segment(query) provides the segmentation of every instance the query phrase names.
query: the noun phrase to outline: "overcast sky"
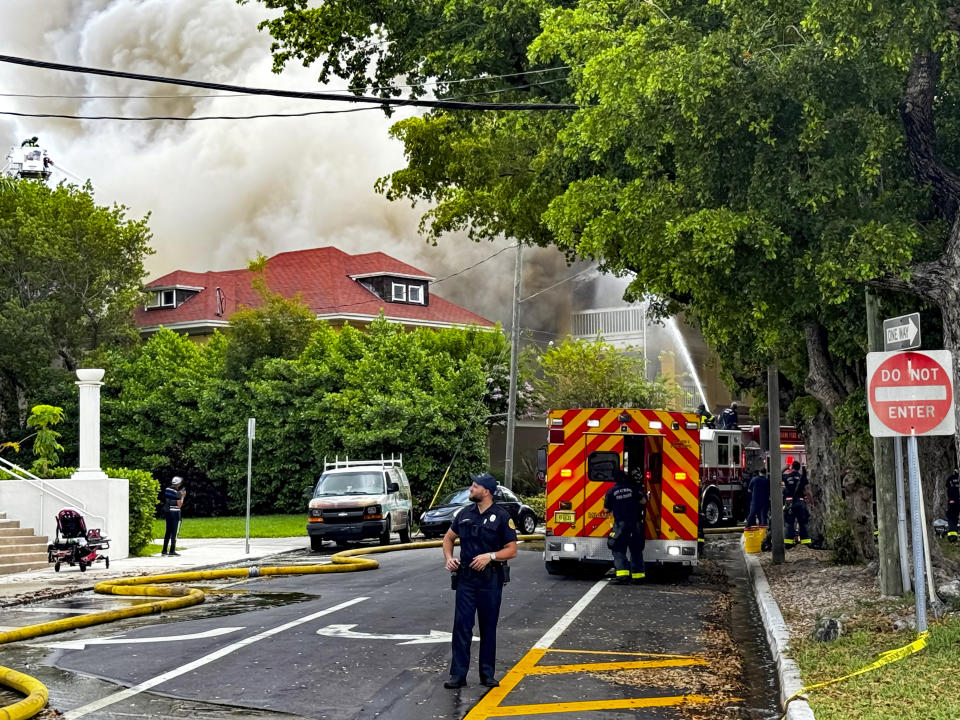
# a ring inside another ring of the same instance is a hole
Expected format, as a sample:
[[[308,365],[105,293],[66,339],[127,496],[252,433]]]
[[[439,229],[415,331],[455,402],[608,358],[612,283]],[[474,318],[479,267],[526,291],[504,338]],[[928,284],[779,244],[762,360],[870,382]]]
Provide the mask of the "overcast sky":
[[[434,248],[417,234],[422,207],[388,201],[373,191],[375,179],[405,165],[401,146],[386,136],[391,121],[376,109],[362,112],[305,118],[190,122],[129,122],[0,117],[0,149],[36,134],[58,166],[75,177],[91,180],[99,204],[126,204],[132,218],[150,213],[156,253],[145,261],[150,278],[178,269],[198,271],[241,268],[256,255],[328,245],[353,253],[382,250],[439,278],[471,265],[509,243],[478,244],[450,235]],[[241,6],[230,0],[0,0],[0,43],[4,54],[89,66],[253,86],[319,91],[315,71],[293,64],[280,76],[271,73],[270,37],[255,28],[267,11],[255,3]],[[208,91],[65,73],[0,64],[0,93],[75,95],[124,95],[124,99],[0,98],[0,109],[27,112],[128,115],[198,115],[342,109],[344,104],[250,97],[211,98]],[[437,293],[508,326],[514,259],[512,250],[435,289]],[[525,295],[574,273],[556,250],[528,250]],[[568,312],[565,286],[526,307],[521,325],[542,332],[552,330],[557,312]],[[326,89],[342,89],[345,83],[336,80]]]

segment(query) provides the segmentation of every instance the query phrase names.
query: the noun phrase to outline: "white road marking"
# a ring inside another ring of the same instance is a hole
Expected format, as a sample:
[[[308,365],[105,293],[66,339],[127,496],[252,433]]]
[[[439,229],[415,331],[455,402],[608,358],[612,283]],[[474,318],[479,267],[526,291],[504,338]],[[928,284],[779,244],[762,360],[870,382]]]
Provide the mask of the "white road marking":
[[[115,693],[64,714],[65,720],[77,720],[110,705],[117,703],[170,680],[185,674],[259,641],[320,617],[324,616],[369,599],[368,597],[359,597],[284,624],[250,637],[245,638],[184,665],[145,681],[137,685]]]
[[[549,649],[558,638],[609,582],[605,580],[600,580],[584,594],[578,602],[573,606],[533,645],[533,649]]]
[[[196,633],[170,636],[142,637],[129,638],[116,636],[102,638],[82,639],[49,643],[39,643],[31,645],[55,649],[83,650],[88,645],[127,644],[133,644],[171,642],[215,637],[245,629],[244,627],[222,627]]]
[[[317,635],[354,639],[395,640],[403,640],[397,645],[407,645],[441,643],[451,643],[452,633],[432,630],[426,635],[402,634],[379,634],[356,632],[352,630],[357,624],[343,624],[341,625],[329,625],[317,630]]]

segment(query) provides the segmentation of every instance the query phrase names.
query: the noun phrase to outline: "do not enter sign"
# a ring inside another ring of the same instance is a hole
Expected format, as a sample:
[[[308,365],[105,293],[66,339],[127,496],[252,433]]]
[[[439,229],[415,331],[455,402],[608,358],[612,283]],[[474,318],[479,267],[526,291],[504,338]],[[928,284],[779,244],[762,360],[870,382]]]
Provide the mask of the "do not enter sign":
[[[949,350],[915,352],[874,352],[867,355],[868,405],[871,435],[876,437],[910,435],[952,435],[955,430],[953,406],[952,356]]]

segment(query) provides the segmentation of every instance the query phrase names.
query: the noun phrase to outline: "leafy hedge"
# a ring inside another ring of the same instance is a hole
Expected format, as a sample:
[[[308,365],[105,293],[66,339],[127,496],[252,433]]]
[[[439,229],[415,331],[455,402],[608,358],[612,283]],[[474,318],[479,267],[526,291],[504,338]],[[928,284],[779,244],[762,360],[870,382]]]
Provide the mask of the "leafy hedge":
[[[103,468],[103,472],[110,478],[126,478],[129,482],[129,523],[128,534],[130,555],[135,555],[153,540],[153,529],[152,522],[157,506],[160,487],[159,482],[147,471],[128,468]],[[60,467],[51,469],[39,476],[47,479],[68,478],[75,472],[77,468]]]
[[[546,497],[545,493],[540,493],[536,495],[529,495],[521,496],[522,501],[531,507],[535,512],[539,521],[545,521]]]
[[[321,323],[296,355],[285,349],[285,357],[254,356],[245,345],[242,363],[228,362],[238,337],[217,335],[202,345],[162,328],[137,349],[107,351],[88,359],[107,370],[101,398],[101,437],[103,462],[143,467],[163,482],[173,475],[183,475],[187,492],[186,513],[196,516],[242,513],[245,508],[247,464],[247,418],[256,418],[252,480],[252,511],[257,514],[302,512],[327,457],[369,459],[401,454],[417,507],[425,507],[452,457],[451,477],[462,477],[487,465],[487,419],[496,403],[489,395],[490,378],[509,356],[509,347],[501,333],[476,329],[407,331],[380,318],[365,333],[349,326],[335,328]]]

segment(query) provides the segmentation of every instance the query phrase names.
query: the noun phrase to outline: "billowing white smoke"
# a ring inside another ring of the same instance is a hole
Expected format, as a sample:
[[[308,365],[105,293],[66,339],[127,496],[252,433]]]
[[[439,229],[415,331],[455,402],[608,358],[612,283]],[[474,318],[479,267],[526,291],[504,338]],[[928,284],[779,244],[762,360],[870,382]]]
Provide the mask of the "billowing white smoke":
[[[176,269],[219,270],[242,267],[259,252],[267,254],[331,244],[352,253],[382,250],[437,277],[465,268],[507,244],[478,245],[457,237],[444,238],[439,247],[429,246],[417,233],[420,211],[403,202],[390,203],[372,190],[375,179],[405,165],[401,146],[386,136],[391,121],[375,110],[304,118],[187,122],[118,122],[0,117],[0,149],[36,134],[61,169],[93,183],[98,202],[125,204],[134,218],[150,212],[156,254],[146,261],[151,277]],[[73,64],[253,86],[317,90],[316,71],[292,63],[282,75],[271,74],[270,37],[255,28],[267,11],[255,3],[239,7],[233,0],[0,0],[0,43],[4,53]],[[0,97],[0,110],[93,115],[210,115],[345,109],[354,105],[249,97],[211,98],[208,91],[0,65],[0,92],[69,95],[139,95],[147,98],[105,99],[33,99]],[[491,319],[509,324],[514,255],[511,250],[436,289],[439,294]],[[526,274],[525,295],[573,273],[554,250],[531,249],[524,258],[538,269]],[[558,317],[558,298],[567,292],[563,286],[538,298],[546,313],[525,307],[522,325],[548,331],[568,325]]]

